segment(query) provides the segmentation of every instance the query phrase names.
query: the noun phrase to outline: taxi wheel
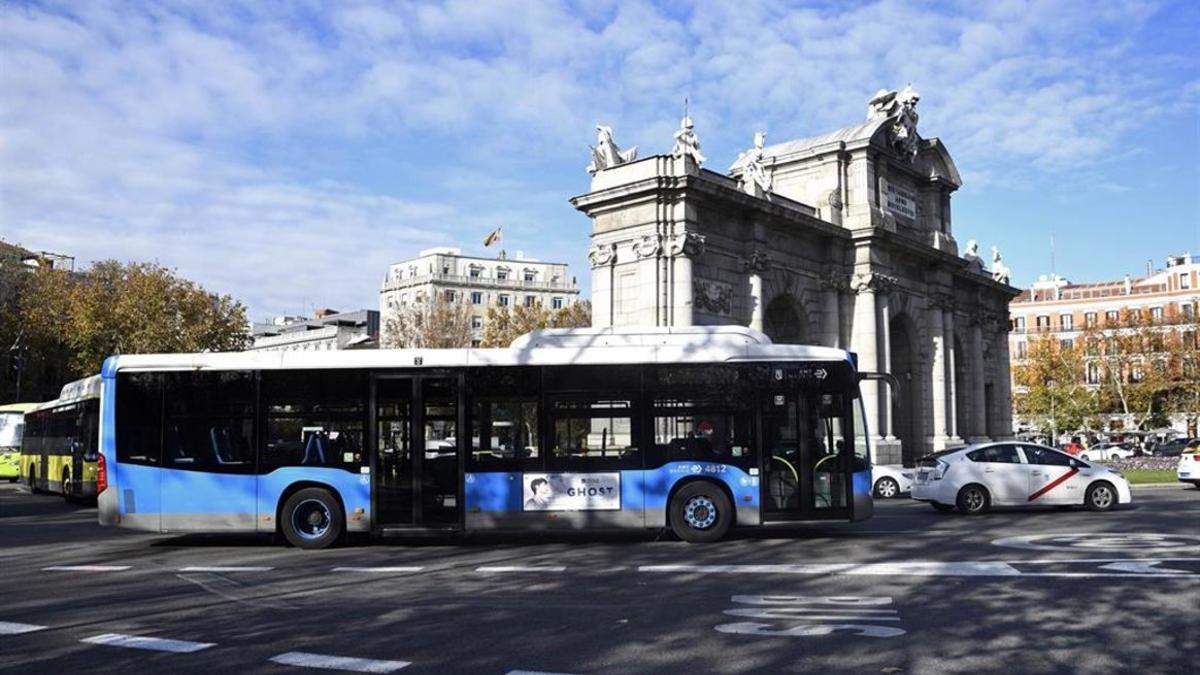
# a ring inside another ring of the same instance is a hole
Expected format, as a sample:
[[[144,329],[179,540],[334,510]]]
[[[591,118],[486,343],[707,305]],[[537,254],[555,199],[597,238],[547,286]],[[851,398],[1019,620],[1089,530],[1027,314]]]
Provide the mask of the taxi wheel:
[[[874,490],[876,497],[884,499],[889,499],[897,497],[899,493],[899,486],[895,479],[888,477],[881,477],[875,484]]]
[[[974,515],[985,513],[990,508],[990,496],[987,491],[983,486],[976,484],[970,484],[960,489],[956,501],[958,510],[963,514]]]
[[[937,502],[930,502],[931,506],[936,510],[942,513],[948,513],[954,510],[955,506],[946,504],[942,504]]]
[[[1085,504],[1088,509],[1094,511],[1106,511],[1111,510],[1117,501],[1117,494],[1115,489],[1110,483],[1103,481],[1098,481],[1088,487],[1085,497]]]

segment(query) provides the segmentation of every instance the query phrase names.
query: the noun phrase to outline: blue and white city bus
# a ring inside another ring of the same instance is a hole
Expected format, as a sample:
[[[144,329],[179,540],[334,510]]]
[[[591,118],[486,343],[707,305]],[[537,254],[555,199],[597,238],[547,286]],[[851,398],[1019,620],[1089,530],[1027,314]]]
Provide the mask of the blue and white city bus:
[[[155,532],[281,532],[295,546],[318,549],[340,541],[346,532],[454,531],[669,527],[685,541],[714,541],[731,528],[808,520],[864,520],[872,515],[870,470],[857,374],[851,354],[834,348],[772,344],[764,334],[742,327],[690,327],[670,329],[580,329],[535,331],[505,349],[428,349],[114,356],[103,365],[99,522]]]

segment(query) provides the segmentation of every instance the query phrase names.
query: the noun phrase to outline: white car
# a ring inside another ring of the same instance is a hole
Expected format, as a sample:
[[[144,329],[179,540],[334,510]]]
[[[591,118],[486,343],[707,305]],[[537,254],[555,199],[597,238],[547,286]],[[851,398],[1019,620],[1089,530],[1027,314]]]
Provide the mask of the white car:
[[[1080,456],[1086,460],[1102,462],[1117,459],[1127,459],[1135,456],[1134,450],[1126,448],[1114,443],[1099,444],[1082,452]]]
[[[975,514],[986,512],[992,506],[1081,505],[1096,511],[1107,511],[1116,505],[1131,503],[1131,491],[1127,481],[1119,471],[1096,465],[1051,448],[1030,443],[1010,442],[995,442],[974,445],[933,454],[925,459],[918,468],[911,498],[929,503],[938,511],[947,511],[956,508],[962,513]]]
[[[1186,452],[1181,454],[1177,468],[1177,478],[1180,482],[1189,483],[1200,489],[1200,453],[1192,453]]]
[[[872,465],[873,495],[878,498],[887,499],[899,497],[904,493],[911,492],[915,469],[906,468],[900,465]]]

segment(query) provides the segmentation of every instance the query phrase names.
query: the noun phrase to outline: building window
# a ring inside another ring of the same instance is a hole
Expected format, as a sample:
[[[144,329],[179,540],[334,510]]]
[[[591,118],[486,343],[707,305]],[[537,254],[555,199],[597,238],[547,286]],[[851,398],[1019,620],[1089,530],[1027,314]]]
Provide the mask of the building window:
[[[1150,319],[1156,322],[1162,321],[1164,314],[1163,306],[1159,306],[1150,308]]]
[[[1097,326],[1097,312],[1086,312],[1085,315],[1085,323],[1087,328],[1093,328]]]
[[[1050,328],[1050,316],[1046,315],[1041,315],[1036,318],[1037,326],[1039,332],[1045,331]]]
[[[1106,310],[1106,324],[1116,324],[1119,320],[1119,312],[1116,310]]]
[[[552,297],[552,308],[557,310],[563,308],[563,297]]]
[[[508,307],[510,303],[510,297],[506,294],[500,294],[498,301],[500,306],[504,307]]]
[[[457,301],[457,295],[456,291],[452,290],[446,290],[444,293],[444,297],[446,302],[452,303]]]
[[[449,266],[443,265],[442,270],[442,274],[445,275],[449,275],[450,273],[450,268]]]
[[[1064,331],[1068,331],[1073,330],[1073,315],[1069,314],[1061,314],[1060,317],[1060,329]]]
[[[524,282],[534,282],[536,278],[536,272],[532,270],[526,270],[524,273]]]
[[[1060,344],[1061,349],[1065,351],[1069,351],[1073,349],[1074,345],[1073,340],[1068,338],[1069,339],[1061,339]]]
[[[479,316],[472,316],[471,321],[471,325],[472,329],[478,330],[483,328],[483,318]]]
[[[1086,371],[1086,380],[1088,384],[1099,384],[1099,367],[1097,363],[1091,362],[1087,364]]]
[[[475,291],[471,293],[471,301],[473,305],[481,305],[483,302],[483,296],[482,292]]]
[[[503,281],[508,279],[509,271],[506,269],[501,268],[496,270],[496,278]]]
[[[535,306],[536,302],[536,297],[531,295],[526,295],[524,298],[524,303],[525,307],[529,307],[531,308]]]
[[[1017,358],[1022,359],[1026,357],[1027,353],[1027,344],[1025,341],[1017,342]]]
[[[469,271],[469,278],[479,278],[481,275],[481,268],[477,267],[471,267]]]
[[[482,343],[482,341],[478,339],[473,339],[471,342],[471,347],[473,348],[477,348],[481,347]]]
[[[1180,305],[1180,310],[1182,318],[1191,321],[1194,317],[1194,306],[1190,303],[1185,303]]]
[[[399,297],[399,304],[402,306],[406,305],[408,300],[408,297],[406,293],[402,293]]]
[[[1190,278],[1190,273],[1179,273],[1179,289],[1191,289]]]

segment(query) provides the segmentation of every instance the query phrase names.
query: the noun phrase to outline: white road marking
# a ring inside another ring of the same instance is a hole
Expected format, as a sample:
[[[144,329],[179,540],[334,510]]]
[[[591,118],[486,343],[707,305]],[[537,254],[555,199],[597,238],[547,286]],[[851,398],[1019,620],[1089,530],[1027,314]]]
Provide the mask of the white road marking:
[[[81,642],[93,644],[176,653],[193,653],[216,645],[213,643],[208,643],[117,634],[109,633],[82,639]]]
[[[131,569],[132,566],[107,565],[74,565],[70,566],[52,566],[42,568],[42,571],[67,571],[98,572],[123,571]]]
[[[518,670],[507,671],[506,675],[572,675],[570,674],[553,672]]]
[[[273,567],[237,566],[190,566],[181,568],[177,571],[184,572],[229,573],[242,572],[264,572],[273,570]]]
[[[1183,570],[1171,568],[1163,568],[1157,567],[1161,561],[1124,561],[1101,565],[1101,569],[1109,569],[1119,571],[1146,574],[1161,574],[1166,575],[1185,574],[1189,574],[1189,570]]]
[[[566,570],[565,566],[483,566],[478,568],[474,571],[485,573],[516,573],[525,572],[529,573],[546,572],[562,572]]]
[[[637,571],[648,572],[751,574],[781,574],[814,575],[840,574],[845,575],[916,576],[1018,576],[1022,573],[1005,562],[898,562],[890,563],[855,564],[851,563],[818,564],[716,565],[666,565],[640,566]]]
[[[269,661],[283,665],[312,668],[370,673],[389,673],[410,666],[411,662],[387,660],[377,660],[361,658],[334,656],[301,652],[288,652],[272,657]]]
[[[28,633],[47,629],[47,626],[10,622],[6,622],[0,621],[0,635],[14,635]]]
[[[425,567],[415,566],[394,566],[392,567],[336,567],[332,568],[333,572],[372,573],[410,573],[423,571]]]
[[[1012,560],[1004,561],[1013,564],[1035,564],[1044,565],[1090,563],[1137,562],[1146,563],[1195,562],[1200,561],[1200,558],[1192,557],[1182,557],[1180,558],[1172,557],[1170,558],[1136,559],[1126,558],[1100,558],[1078,559],[1045,559],[1023,560]]]

